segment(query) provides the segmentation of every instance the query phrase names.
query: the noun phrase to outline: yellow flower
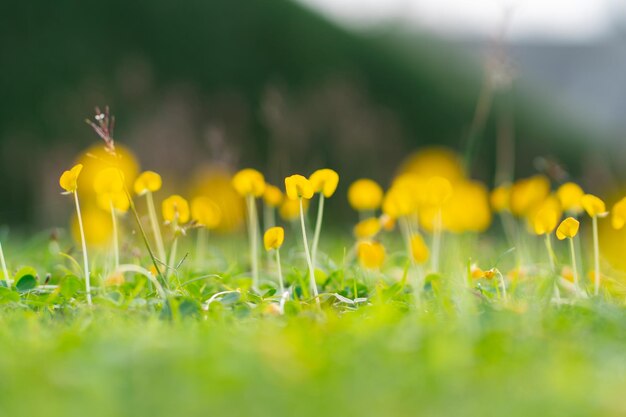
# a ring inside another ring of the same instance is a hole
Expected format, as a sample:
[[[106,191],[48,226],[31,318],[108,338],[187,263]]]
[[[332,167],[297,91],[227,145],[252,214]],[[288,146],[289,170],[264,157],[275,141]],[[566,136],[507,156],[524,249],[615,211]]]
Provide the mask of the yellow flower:
[[[94,190],[97,194],[120,193],[124,191],[123,173],[117,168],[110,167],[101,170],[95,175],[93,186]]]
[[[581,199],[581,204],[584,209],[590,217],[603,217],[607,215],[605,203],[601,199],[594,195],[590,194],[585,194]]]
[[[83,166],[82,164],[77,164],[68,171],[64,171],[59,180],[60,185],[67,193],[71,193],[77,191],[77,181]]]
[[[279,214],[282,219],[286,221],[293,221],[299,218],[300,211],[299,206],[299,201],[297,200],[285,199],[279,208]],[[308,208],[309,200],[303,200],[303,208],[305,212]]]
[[[350,185],[348,192],[348,201],[352,208],[358,211],[376,210],[381,204],[383,196],[383,189],[375,181],[368,179],[359,179]]]
[[[572,182],[568,182],[563,184],[557,189],[556,193],[559,200],[563,209],[563,210],[574,213],[578,213],[582,211],[581,202],[584,192],[581,187],[577,184]]]
[[[170,222],[185,223],[189,221],[190,214],[188,202],[182,197],[178,195],[173,195],[165,199],[162,203],[162,213],[163,217],[166,222]]]
[[[448,179],[451,183],[455,183],[464,179],[464,169],[458,154],[452,150],[444,147],[428,147],[420,150],[414,153],[405,159],[400,169],[400,173],[412,173],[427,179],[433,176],[438,176]]]
[[[490,199],[491,207],[493,208],[494,212],[499,213],[509,209],[510,197],[511,193],[511,189],[510,185],[502,185],[497,187],[491,192]]]
[[[383,265],[386,255],[384,246],[380,243],[376,242],[365,241],[358,244],[357,250],[358,258],[362,266],[369,269],[379,269]]]
[[[626,197],[619,201],[613,206],[612,213],[611,223],[613,228],[617,230],[621,230],[626,223]]]
[[[354,227],[353,232],[355,236],[358,240],[370,239],[377,235],[380,231],[382,226],[380,221],[377,217],[373,217],[361,221]]]
[[[411,250],[411,254],[413,258],[416,263],[421,264],[425,263],[429,258],[430,253],[428,247],[425,243],[421,235],[420,234],[416,234],[411,237],[410,244]]]
[[[434,176],[427,181],[425,191],[424,189],[425,197],[425,203],[430,206],[436,207],[440,207],[450,199],[452,195],[452,186],[449,180],[443,177],[438,176]]]
[[[282,191],[277,187],[273,185],[266,184],[265,190],[263,196],[264,201],[267,206],[272,207],[278,207],[282,202],[284,197]]]
[[[578,232],[580,224],[578,220],[577,220],[572,217],[568,217],[562,221],[558,227],[556,231],[556,235],[559,240],[563,240],[566,238],[572,238],[576,236]]]
[[[243,197],[250,195],[255,197],[259,197],[263,195],[266,186],[264,176],[258,170],[247,168],[236,173],[232,180],[233,188]]]
[[[542,235],[551,233],[555,229],[562,214],[560,208],[551,202],[550,201],[546,201],[535,214],[532,219],[532,224],[534,231],[537,235]]]
[[[414,194],[411,193],[409,189],[402,186],[398,186],[394,185],[388,190],[383,199],[382,208],[383,213],[393,218],[397,218],[408,215],[415,212],[417,209],[415,202]]]
[[[106,211],[111,211],[111,205],[115,209],[121,212],[125,212],[128,211],[130,204],[127,195],[123,192],[106,192],[108,193],[97,194],[97,203],[100,208]]]
[[[475,265],[471,265],[470,272],[473,279],[480,279],[484,278],[489,280],[493,279],[496,275],[498,271],[494,268],[492,268],[488,270],[483,270],[479,267]]]
[[[510,209],[513,214],[517,216],[524,216],[528,215],[530,211],[535,210],[537,206],[543,202],[550,192],[550,183],[547,177],[541,175],[537,175],[532,177],[520,180],[514,183],[511,188],[510,203]]]
[[[314,191],[313,187],[310,181],[305,177],[301,175],[296,174],[285,178],[285,186],[287,197],[292,200],[297,200],[301,198],[306,199],[310,199],[313,197]]]
[[[211,199],[204,196],[192,198],[191,205],[191,217],[201,225],[208,229],[214,229],[219,226],[222,217],[220,207]]]
[[[268,251],[275,249],[279,249],[282,245],[284,241],[284,229],[281,227],[273,227],[268,229],[265,233],[263,238],[265,249]]]
[[[161,176],[157,173],[152,171],[143,171],[139,176],[134,183],[134,190],[137,195],[142,195],[148,192],[155,192],[162,188],[162,180]]]
[[[338,185],[339,179],[338,173],[331,169],[321,169],[314,172],[309,178],[312,185],[315,193],[322,193],[326,198],[331,197],[334,193]]]
[[[477,181],[466,181],[455,182],[454,191],[451,197],[443,207],[442,216],[443,224],[444,228],[452,232],[458,233],[467,232],[483,232],[490,226],[492,218],[489,203],[489,194],[487,188],[481,183]],[[422,217],[427,218],[428,212],[427,210]]]

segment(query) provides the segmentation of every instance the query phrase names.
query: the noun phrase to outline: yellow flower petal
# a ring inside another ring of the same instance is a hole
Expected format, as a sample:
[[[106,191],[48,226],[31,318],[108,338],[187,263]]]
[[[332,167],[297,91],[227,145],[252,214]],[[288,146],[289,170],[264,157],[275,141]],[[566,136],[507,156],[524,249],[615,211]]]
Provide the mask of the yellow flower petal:
[[[162,203],[162,214],[165,221],[167,222],[188,223],[190,215],[189,205],[187,201],[182,197],[178,195],[173,195],[165,199]]]
[[[272,227],[265,232],[263,240],[265,249],[268,251],[275,249],[279,249],[282,245],[284,241],[284,229],[281,227]]]
[[[584,194],[584,192],[581,187],[577,184],[572,182],[568,182],[563,184],[557,189],[556,194],[562,206],[563,210],[574,213],[578,213],[582,211],[581,200]]]
[[[258,170],[247,168],[236,173],[232,180],[232,184],[236,191],[243,197],[251,195],[255,197],[259,197],[263,195],[266,186],[264,176]]]
[[[339,175],[334,170],[330,169],[321,169],[314,172],[309,178],[312,185],[315,193],[322,193],[325,197],[329,197],[333,195],[338,185],[339,179]]]
[[[208,229],[214,229],[218,227],[221,221],[222,213],[218,205],[211,199],[207,197],[201,196],[191,200],[191,217],[201,225]]]
[[[352,208],[358,211],[362,211],[375,210],[380,207],[383,197],[383,190],[376,182],[370,179],[359,179],[350,185],[348,192],[348,201]]]
[[[142,195],[148,192],[155,192],[161,189],[162,185],[162,180],[161,176],[157,173],[152,171],[143,171],[139,176],[134,183],[134,190],[137,195]]]
[[[383,265],[386,255],[385,248],[381,243],[377,242],[372,242],[366,241],[359,243],[357,249],[357,253],[360,264],[364,267],[370,269],[379,269]]]
[[[59,180],[60,186],[67,192],[75,192],[77,189],[77,181],[83,166],[82,164],[77,164],[68,171],[64,171]]]
[[[556,235],[559,240],[563,240],[566,238],[572,238],[576,236],[578,232],[580,224],[578,220],[577,220],[572,217],[568,217],[561,222],[556,231]]]
[[[267,206],[272,207],[278,207],[282,202],[284,198],[282,191],[277,187],[273,185],[266,184],[265,190],[263,196],[264,201]]]
[[[314,191],[313,187],[310,181],[305,177],[301,175],[296,174],[285,178],[285,186],[287,197],[292,200],[297,200],[301,198],[306,199],[310,199],[313,197]]]
[[[416,234],[411,237],[410,244],[411,250],[411,254],[413,258],[416,263],[421,264],[425,263],[429,258],[430,252],[428,247],[424,241],[423,237],[419,234]]]
[[[359,240],[370,239],[376,236],[380,231],[382,226],[380,221],[377,217],[373,217],[361,221],[355,226],[353,232],[355,237]]]
[[[601,199],[594,195],[590,194],[585,194],[581,199],[581,204],[584,209],[590,217],[602,217],[607,214],[605,203]]]

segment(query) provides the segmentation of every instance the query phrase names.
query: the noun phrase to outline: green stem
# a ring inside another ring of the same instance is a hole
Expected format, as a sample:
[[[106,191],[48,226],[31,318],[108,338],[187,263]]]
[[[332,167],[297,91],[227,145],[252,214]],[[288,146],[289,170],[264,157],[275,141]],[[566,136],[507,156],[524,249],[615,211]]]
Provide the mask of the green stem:
[[[312,246],[312,263],[314,268],[316,267],[317,251],[320,235],[322,223],[324,207],[325,195],[319,192],[319,202],[317,215],[316,224]]]
[[[168,263],[167,262],[168,267],[166,273],[166,278],[169,283],[169,279],[171,275],[172,270],[174,270],[176,265],[177,248],[178,244],[178,236],[175,236],[172,245],[170,253],[170,257]]]
[[[579,285],[578,272],[576,256],[576,252],[573,238],[569,238],[569,242],[571,255],[571,259],[573,272],[574,285],[575,291],[576,296],[579,296]]]
[[[545,237],[545,242],[550,264],[550,268],[553,276],[555,280],[554,281],[554,292],[556,300],[560,300],[560,292],[558,286],[556,268],[555,256],[553,250],[551,240],[551,234],[546,232]]]
[[[200,227],[197,231],[196,255],[195,260],[197,268],[202,268],[204,264],[204,257],[206,250],[206,241],[208,237],[208,230],[204,227]]]
[[[258,257],[257,237],[258,235],[258,222],[256,210],[256,204],[253,195],[248,195],[246,198],[248,217],[248,227],[250,251],[251,262],[253,283],[253,288],[258,290],[259,280]]]
[[[599,250],[598,227],[597,216],[593,216],[592,219],[593,236],[594,254],[594,295],[598,296],[600,285],[600,267]]]
[[[431,265],[432,270],[436,273],[439,272],[439,257],[441,242],[442,224],[442,212],[441,208],[439,208],[435,218],[433,227],[434,227],[432,244],[433,248],[432,254]]]
[[[147,207],[152,230],[156,244],[158,254],[161,262],[166,262],[166,253],[162,236],[159,224],[156,213],[152,192],[148,191],[146,194]]]
[[[119,267],[120,262],[119,261],[119,252],[118,231],[116,215],[114,206],[112,201],[110,201],[110,207],[112,223],[113,235],[112,240],[113,238],[114,263],[115,269]]]
[[[84,267],[84,271],[86,286],[86,294],[88,305],[92,305],[91,286],[90,282],[89,263],[83,224],[79,201],[77,191],[74,191],[74,197],[77,214],[83,254]]]
[[[3,273],[4,275],[4,279],[8,288],[11,288],[11,281],[6,263],[1,243],[0,244],[0,261],[2,268]]]
[[[280,256],[280,252],[279,249],[276,249],[276,256],[277,270],[278,274],[280,291],[281,295],[284,293],[284,286],[282,272]]]
[[[303,241],[306,256],[309,270],[310,283],[311,291],[315,299],[318,306],[320,305],[320,300],[319,300],[317,287],[315,279],[314,270],[309,249],[308,242],[306,234],[306,229],[304,219],[304,213],[302,197],[299,198],[300,219]]]

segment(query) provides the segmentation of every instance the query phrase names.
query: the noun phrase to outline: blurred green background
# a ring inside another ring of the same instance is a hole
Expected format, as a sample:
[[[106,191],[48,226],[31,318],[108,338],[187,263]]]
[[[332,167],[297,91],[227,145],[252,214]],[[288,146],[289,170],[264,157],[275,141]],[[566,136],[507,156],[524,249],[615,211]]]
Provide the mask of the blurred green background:
[[[492,183],[494,177],[499,121],[508,120],[515,135],[515,171],[519,176],[537,169],[537,156],[548,157],[539,168],[550,169],[552,161],[579,175],[592,154],[601,159],[610,145],[610,134],[587,123],[580,115],[564,109],[550,92],[505,79],[510,78],[506,48],[486,47],[487,60],[468,53],[469,45],[399,29],[353,30],[332,22],[300,4],[284,0],[193,0],[175,4],[163,0],[7,2],[0,5],[0,49],[3,57],[0,81],[0,224],[52,225],[66,218],[65,204],[58,196],[57,176],[71,164],[77,153],[98,140],[83,121],[92,115],[94,105],[110,105],[117,118],[116,140],[134,149],[144,168],[155,169],[174,178],[186,179],[197,166],[216,160],[235,169],[249,165],[264,170],[271,181],[278,184],[284,175],[329,165],[342,173],[342,185],[364,175],[386,183],[401,160],[414,148],[437,143],[464,150],[485,74],[503,82],[493,95],[493,106],[477,144],[473,175]]]

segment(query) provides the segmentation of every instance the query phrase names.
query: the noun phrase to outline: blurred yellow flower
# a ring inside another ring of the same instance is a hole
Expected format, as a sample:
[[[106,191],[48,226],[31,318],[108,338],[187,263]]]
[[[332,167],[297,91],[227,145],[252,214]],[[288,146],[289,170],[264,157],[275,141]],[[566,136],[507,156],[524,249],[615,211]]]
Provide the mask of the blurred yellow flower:
[[[542,175],[535,175],[533,177],[522,179],[514,183],[511,188],[510,203],[510,209],[513,214],[517,216],[527,216],[531,210],[535,210],[537,206],[541,204],[550,193],[550,182],[548,178]]]
[[[490,197],[490,202],[492,209],[493,207],[494,212],[499,213],[509,209],[510,203],[511,189],[511,185],[502,185],[497,187],[491,192]]]
[[[557,189],[556,194],[559,200],[564,211],[574,213],[579,213],[582,211],[581,200],[584,194],[584,192],[581,187],[577,184],[572,182],[568,182],[563,184]]]
[[[611,221],[612,227],[617,230],[621,230],[626,223],[626,197],[618,201],[613,207],[611,214],[612,214]]]
[[[86,244],[90,246],[103,246],[107,245],[111,242],[112,234],[112,221],[111,216],[107,214],[91,203],[91,205],[86,205],[83,209],[81,213],[83,224]],[[74,241],[79,242],[81,241],[79,222],[78,217],[74,215],[71,221],[71,230]]]
[[[426,179],[435,176],[443,177],[452,183],[463,180],[465,178],[463,166],[459,155],[451,149],[443,147],[428,147],[420,150],[414,153],[404,160],[400,168],[400,173],[412,173]]]
[[[267,251],[278,249],[281,247],[284,241],[284,229],[281,227],[273,227],[268,229],[265,233],[263,238],[264,246]]]
[[[265,190],[263,195],[263,199],[266,205],[270,207],[278,207],[282,202],[284,198],[282,191],[277,187],[273,185],[266,184]]]
[[[77,184],[78,178],[83,168],[83,164],[77,164],[69,170],[63,172],[59,180],[60,186],[68,193],[72,193],[76,191],[78,187]]]
[[[331,197],[334,193],[338,185],[339,179],[339,175],[334,170],[330,169],[321,169],[314,172],[309,178],[315,193],[322,193],[326,198]]]
[[[451,197],[443,207],[442,218],[444,228],[454,233],[473,232],[484,232],[491,224],[492,216],[489,204],[489,194],[487,188],[481,183],[477,181],[466,181],[458,181],[454,186],[454,191]],[[424,214],[425,220],[428,220],[429,212],[427,209]],[[430,213],[435,212],[431,208]]]
[[[426,186],[424,192],[426,205],[436,207],[440,207],[451,198],[453,191],[452,186],[449,180],[443,177],[437,176],[433,176],[426,182]]]
[[[152,171],[143,171],[134,182],[134,190],[137,195],[142,195],[148,192],[155,192],[161,189],[162,185],[162,180],[161,176],[157,173]]]
[[[129,208],[130,204],[124,188],[124,183],[123,172],[117,168],[109,167],[101,170],[96,174],[94,179],[93,188],[96,194],[98,206],[104,210],[110,212],[112,208],[125,213]]]
[[[380,220],[375,217],[365,219],[356,224],[353,230],[354,236],[359,240],[370,239],[377,235],[380,231],[382,226]]]
[[[311,199],[314,194],[314,190],[312,185],[310,181],[305,177],[299,174],[295,174],[285,178],[285,186],[287,197],[292,200],[297,200],[301,198],[306,199]]]
[[[576,236],[578,232],[580,224],[578,220],[577,220],[572,217],[568,217],[562,221],[559,225],[556,231],[556,235],[559,240],[563,240],[566,238],[572,238]]]
[[[91,193],[93,192],[93,185],[96,177],[101,170],[108,168],[116,168],[122,171],[125,184],[128,190],[132,189],[133,183],[139,171],[139,167],[136,159],[132,151],[124,146],[116,143],[115,148],[115,155],[110,153],[100,144],[94,145],[87,149],[79,156],[78,162],[84,164],[84,169],[79,180],[79,187]]]
[[[549,199],[543,203],[532,217],[531,222],[534,232],[538,235],[550,234],[556,228],[562,214],[558,201]]]
[[[383,245],[378,242],[364,241],[360,242],[357,248],[357,253],[360,264],[364,267],[370,269],[379,269],[383,265],[386,255],[385,249]]]
[[[348,190],[348,201],[352,208],[358,211],[362,211],[375,210],[380,207],[383,196],[383,191],[379,184],[370,179],[359,179],[351,184]]]
[[[191,217],[199,224],[210,230],[214,229],[219,226],[222,216],[220,208],[212,199],[204,196],[196,197],[191,200]]]
[[[415,203],[415,199],[408,189],[406,188],[394,185],[388,190],[383,199],[382,208],[383,213],[393,218],[399,218],[413,213],[418,209]]]
[[[123,192],[108,192],[110,193],[97,194],[97,203],[100,208],[108,212],[111,212],[111,207],[116,210],[120,212],[127,212],[129,208],[130,204],[127,195]]]
[[[420,233],[412,236],[410,241],[411,253],[414,261],[419,264],[422,264],[428,261],[430,253],[429,249]]]
[[[601,199],[594,195],[590,194],[586,194],[581,197],[581,204],[584,209],[590,217],[603,217],[607,215],[605,203]]]
[[[282,219],[286,221],[293,221],[299,218],[299,200],[285,199],[279,208],[279,214]],[[303,206],[304,211],[306,212],[309,204],[309,200],[302,200]]]
[[[182,197],[178,195],[173,195],[165,199],[162,203],[162,216],[166,222],[176,222],[180,224],[189,222],[190,214],[189,205],[187,201]]]
[[[250,195],[255,197],[259,197],[263,195],[266,186],[264,176],[258,171],[254,169],[248,168],[239,171],[233,176],[232,183],[236,191],[243,197]]]

